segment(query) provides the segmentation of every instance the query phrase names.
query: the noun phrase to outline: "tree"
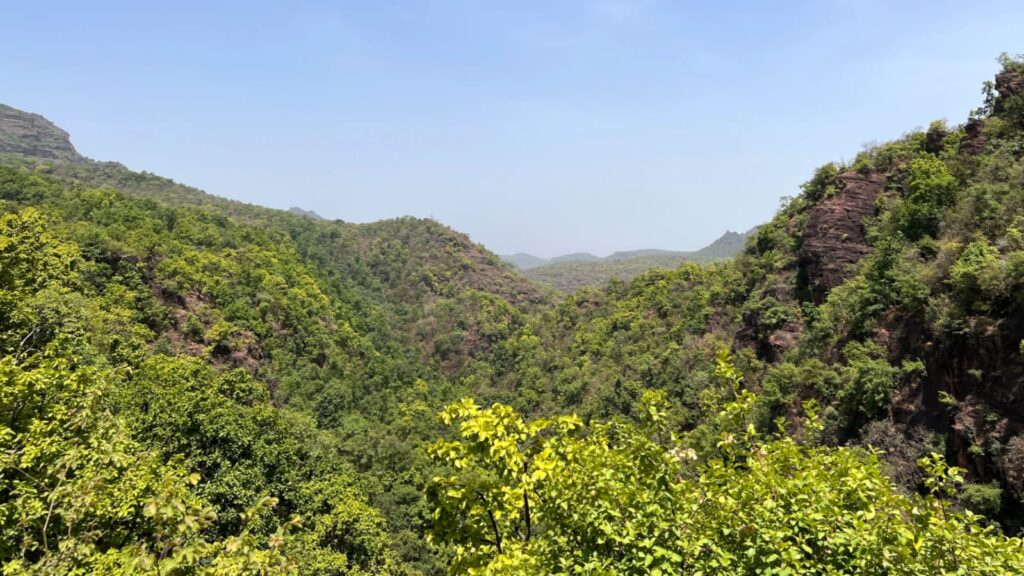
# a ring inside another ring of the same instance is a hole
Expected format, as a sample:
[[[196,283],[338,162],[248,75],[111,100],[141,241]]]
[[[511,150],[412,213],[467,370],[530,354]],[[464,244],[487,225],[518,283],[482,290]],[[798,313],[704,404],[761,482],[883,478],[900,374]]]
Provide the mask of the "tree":
[[[246,525],[239,533],[220,540],[207,541],[203,535],[217,519],[213,509],[189,489],[201,480],[197,474],[186,474],[177,459],[168,463],[130,439],[123,425],[102,408],[100,400],[112,375],[95,369],[75,369],[64,359],[42,359],[32,367],[19,365],[12,357],[0,359],[0,533],[0,552],[4,574],[136,574],[267,574],[292,572],[293,564],[281,553],[284,532],[298,523],[289,521],[267,540],[253,536]],[[263,498],[245,516],[255,519],[262,510],[273,507],[277,500]]]
[[[596,422],[585,428],[573,417],[525,422],[506,405],[481,408],[467,399],[442,412],[442,420],[456,428],[457,439],[435,443],[431,453],[454,469],[452,475],[436,477],[427,496],[436,513],[432,539],[455,550],[452,574],[909,574],[1006,574],[1024,571],[1024,546],[1020,539],[1003,537],[970,512],[955,512],[946,499],[962,479],[960,470],[947,466],[937,454],[921,462],[928,474],[928,496],[903,496],[884,475],[876,453],[852,448],[834,448],[799,442],[785,435],[759,436],[748,423],[754,395],[734,388],[739,375],[720,369],[736,394],[710,422],[719,442],[710,451],[686,445],[692,434],[680,440],[658,428],[665,409],[656,396],[648,396],[642,422]],[[821,427],[811,409],[804,427],[813,432]]]

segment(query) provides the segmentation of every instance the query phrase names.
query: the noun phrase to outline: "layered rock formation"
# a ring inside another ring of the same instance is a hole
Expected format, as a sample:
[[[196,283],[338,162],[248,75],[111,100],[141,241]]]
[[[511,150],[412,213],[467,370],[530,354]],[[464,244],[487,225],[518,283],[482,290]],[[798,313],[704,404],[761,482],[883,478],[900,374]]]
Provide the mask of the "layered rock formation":
[[[866,240],[865,219],[872,218],[877,214],[877,199],[884,189],[886,182],[885,176],[877,173],[862,174],[854,171],[848,171],[838,176],[838,193],[821,201],[811,209],[803,234],[801,265],[805,267],[812,296],[815,302],[822,303],[829,291],[842,283],[851,276],[856,264],[872,250]]]
[[[34,157],[78,161],[84,160],[71,143],[68,133],[40,115],[28,113],[0,103],[0,153],[11,153]]]

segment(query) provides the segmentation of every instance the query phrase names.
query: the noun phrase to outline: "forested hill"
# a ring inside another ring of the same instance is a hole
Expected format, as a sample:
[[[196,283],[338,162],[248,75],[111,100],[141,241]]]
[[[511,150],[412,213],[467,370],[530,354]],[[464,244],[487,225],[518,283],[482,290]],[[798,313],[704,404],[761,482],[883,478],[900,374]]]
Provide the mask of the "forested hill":
[[[714,574],[815,573],[870,574],[1023,573],[1024,559],[1019,538],[1003,551],[981,554],[1008,563],[998,568],[979,558],[967,561],[958,543],[976,530],[962,525],[929,556],[919,527],[942,524],[916,515],[926,509],[986,515],[991,529],[1019,536],[1024,511],[1024,59],[1003,56],[1001,73],[984,85],[985,100],[961,126],[938,121],[891,142],[865,148],[850,162],[823,165],[770,222],[756,230],[736,260],[719,265],[652,271],[629,282],[580,291],[532,320],[494,377],[510,406],[455,405],[445,416],[459,426],[436,449],[442,459],[468,471],[440,481],[432,499],[443,513],[437,530],[444,541],[468,547],[458,561],[496,571],[511,565],[537,573],[598,566],[612,573]],[[533,495],[533,507],[513,502],[490,506],[475,504],[461,494],[478,474],[498,474],[495,492],[520,490]],[[882,473],[903,494],[926,494],[926,500],[883,505],[892,492],[866,496]],[[512,456],[495,457],[517,433],[553,437],[525,442]],[[542,420],[527,428],[515,415],[579,414],[584,420]],[[528,462],[545,479],[515,478],[509,462]],[[488,530],[487,514],[497,510],[514,528]],[[491,419],[509,422],[495,432],[483,432]],[[881,534],[917,534],[901,544]],[[529,529],[543,514],[542,533]],[[515,540],[516,530],[535,536]]]
[[[184,498],[218,510],[218,525],[209,533],[224,536],[242,529],[241,514],[264,494],[279,498],[275,514],[284,521],[297,512],[306,517],[308,539],[327,539],[317,550],[324,563],[377,573],[396,563],[430,572],[433,560],[422,537],[425,518],[419,496],[430,465],[418,447],[435,434],[433,414],[470,389],[454,376],[466,371],[531,310],[545,303],[548,296],[468,237],[434,221],[407,217],[367,224],[323,221],[219,198],[159,176],[134,172],[117,163],[92,161],[75,152],[66,133],[39,116],[4,107],[0,125],[0,207],[3,213],[0,241],[0,354],[9,355],[3,390],[35,378],[52,378],[60,391],[24,388],[25,396],[0,401],[31,404],[39,414],[79,405],[96,411],[96,427],[60,440],[64,451],[121,433],[130,444],[96,458],[156,458],[183,457],[175,466],[154,468],[154,477],[123,488],[141,507],[124,524],[146,523],[135,536],[155,535],[141,506],[177,474],[197,472],[202,481]],[[44,558],[36,540],[70,528],[60,523],[26,532],[13,520],[5,526],[0,558]],[[83,369],[101,398],[81,398],[71,379]],[[35,472],[57,474],[66,463],[56,455]],[[358,534],[350,543],[330,542],[327,530]],[[31,410],[10,429],[27,434]],[[265,536],[272,534],[268,511],[258,525]],[[112,523],[119,511],[91,510]],[[69,544],[90,539],[87,525]],[[76,489],[105,479],[83,477]]]
[[[468,238],[434,221],[408,218],[358,225],[232,202],[156,176],[78,156],[64,132],[38,117],[4,107],[0,135],[0,557],[4,574],[763,574],[1023,574],[1024,425],[1024,61],[1006,57],[982,104],[962,126],[939,123],[861,152],[850,164],[825,164],[734,259],[711,265],[683,264],[555,299]]]

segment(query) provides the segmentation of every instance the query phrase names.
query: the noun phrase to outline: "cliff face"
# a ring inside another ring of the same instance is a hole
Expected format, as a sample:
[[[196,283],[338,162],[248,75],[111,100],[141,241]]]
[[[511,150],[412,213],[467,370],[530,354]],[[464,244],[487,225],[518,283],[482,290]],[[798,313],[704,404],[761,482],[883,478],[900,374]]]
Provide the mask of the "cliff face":
[[[851,170],[838,176],[839,189],[836,194],[822,201],[811,209],[803,234],[801,263],[806,269],[810,288],[814,301],[819,304],[823,302],[829,291],[843,283],[854,273],[856,264],[872,250],[866,241],[865,219],[872,218],[877,214],[877,201],[886,184],[886,175],[875,173],[862,174]]]
[[[753,354],[768,366],[758,384],[774,395],[779,380],[788,383],[778,413],[796,414],[801,401],[811,398],[837,411],[835,441],[881,447],[895,479],[912,491],[921,488],[917,458],[938,450],[952,463],[967,470],[966,482],[974,485],[961,496],[964,506],[989,515],[1011,532],[1024,531],[1024,177],[1024,59],[1003,59],[1004,70],[985,86],[986,102],[961,126],[939,123],[863,152],[850,164],[824,165],[804,187],[804,194],[785,207],[749,244],[740,263],[750,282],[735,339],[736,348]],[[869,405],[871,389],[884,401],[876,406]]]
[[[0,153],[10,153],[46,159],[58,159],[78,162],[85,160],[75,149],[70,141],[69,134],[42,116],[25,112],[0,103]]]

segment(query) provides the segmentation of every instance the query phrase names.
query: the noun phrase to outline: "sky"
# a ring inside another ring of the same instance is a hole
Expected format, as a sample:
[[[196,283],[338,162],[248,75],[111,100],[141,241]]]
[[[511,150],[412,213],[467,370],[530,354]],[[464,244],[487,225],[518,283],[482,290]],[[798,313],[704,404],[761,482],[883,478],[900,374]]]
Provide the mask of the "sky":
[[[0,102],[46,116],[68,131],[81,154],[166,176],[218,195],[272,207],[300,206],[332,219],[363,222],[405,215],[436,218],[500,253],[529,252],[543,257],[584,250],[602,255],[621,249],[698,249],[728,230],[742,231],[771,218],[782,197],[796,195],[818,164],[851,158],[867,143],[890,139],[940,118],[957,124],[981,103],[980,86],[995,73],[1000,52],[1024,53],[1024,1],[959,1],[841,0],[704,2],[659,0],[471,0],[79,2],[1,0],[0,36],[6,48],[0,62]]]

